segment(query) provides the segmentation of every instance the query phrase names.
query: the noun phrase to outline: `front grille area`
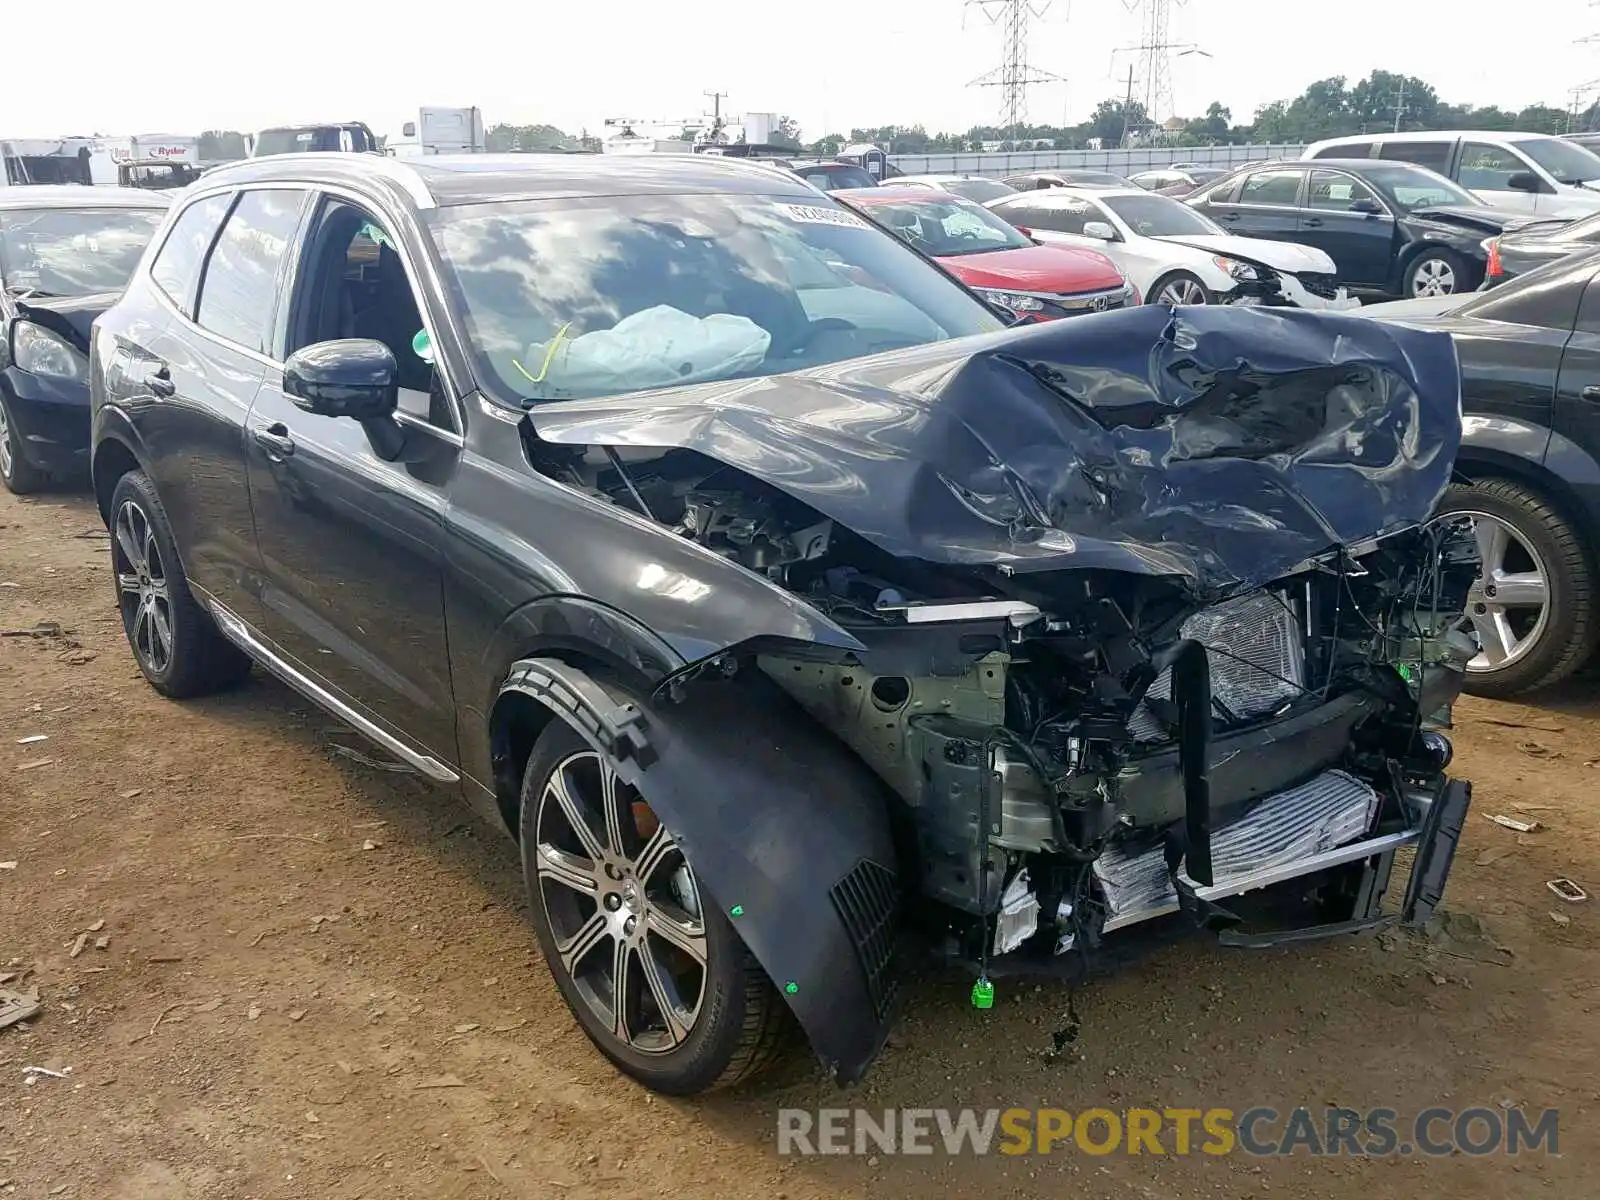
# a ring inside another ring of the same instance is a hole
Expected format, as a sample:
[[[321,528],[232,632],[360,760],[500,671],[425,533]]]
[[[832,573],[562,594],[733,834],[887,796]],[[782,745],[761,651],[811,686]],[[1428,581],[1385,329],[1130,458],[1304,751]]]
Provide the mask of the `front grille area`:
[[[1218,887],[1262,871],[1280,868],[1362,838],[1372,826],[1381,799],[1369,785],[1341,770],[1329,770],[1304,783],[1266,798],[1245,816],[1216,832],[1212,839],[1214,877]],[[1179,901],[1166,865],[1164,846],[1156,845],[1131,856],[1117,846],[1110,847],[1092,866],[1107,901],[1107,931],[1176,909]]]
[[[829,890],[830,897],[848,933],[864,974],[877,1017],[881,1022],[890,1014],[898,984],[895,971],[899,932],[900,892],[894,871],[865,858]]]
[[[1267,715],[1304,692],[1305,662],[1304,642],[1296,614],[1282,594],[1268,591],[1221,604],[1193,615],[1182,625],[1182,636],[1199,642],[1208,649],[1213,696],[1219,707],[1219,716],[1244,721]],[[1171,688],[1170,670],[1160,673],[1128,724],[1135,741],[1149,742],[1169,739],[1170,715],[1161,710],[1170,706]]]
[[[1055,298],[1055,302],[1068,311],[1074,313],[1117,310],[1126,306],[1129,295],[1125,289],[1117,288],[1112,290],[1092,293],[1060,294]]]
[[[1322,299],[1333,300],[1338,298],[1339,287],[1336,276],[1327,274],[1307,273],[1302,273],[1296,276],[1306,291]]]

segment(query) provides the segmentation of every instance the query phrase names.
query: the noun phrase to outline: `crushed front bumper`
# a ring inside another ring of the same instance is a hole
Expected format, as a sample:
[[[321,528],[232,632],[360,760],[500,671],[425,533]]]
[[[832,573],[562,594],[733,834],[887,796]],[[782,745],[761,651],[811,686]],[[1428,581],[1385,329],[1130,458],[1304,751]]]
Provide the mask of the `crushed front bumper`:
[[[87,473],[90,447],[90,414],[88,381],[50,379],[23,371],[13,365],[0,370],[0,392],[4,397],[16,435],[16,443],[24,460],[41,470],[62,476]]]

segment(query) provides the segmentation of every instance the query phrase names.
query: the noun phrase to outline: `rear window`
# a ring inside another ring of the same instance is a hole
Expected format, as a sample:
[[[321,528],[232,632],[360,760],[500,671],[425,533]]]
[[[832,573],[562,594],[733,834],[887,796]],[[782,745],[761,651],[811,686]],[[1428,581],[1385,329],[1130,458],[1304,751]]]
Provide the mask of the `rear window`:
[[[997,180],[975,179],[968,179],[948,182],[945,186],[950,192],[970,200],[983,203],[1011,194],[1016,190]]]
[[[1384,142],[1379,153],[1379,159],[1407,162],[1422,166],[1448,176],[1452,151],[1454,143],[1446,141],[1434,142],[1405,142]]]
[[[1371,140],[1370,141],[1342,142],[1320,149],[1313,157],[1318,159],[1339,158],[1369,158],[1374,144]]]

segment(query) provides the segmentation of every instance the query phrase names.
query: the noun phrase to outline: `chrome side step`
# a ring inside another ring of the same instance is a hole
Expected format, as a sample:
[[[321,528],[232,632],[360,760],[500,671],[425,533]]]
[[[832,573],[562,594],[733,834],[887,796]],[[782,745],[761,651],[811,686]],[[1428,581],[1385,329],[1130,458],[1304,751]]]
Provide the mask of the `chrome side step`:
[[[304,696],[349,725],[372,742],[429,779],[439,783],[459,782],[459,774],[432,756],[419,753],[377,725],[313,680],[286,662],[265,645],[242,619],[208,596],[205,601],[221,632],[242,650]]]

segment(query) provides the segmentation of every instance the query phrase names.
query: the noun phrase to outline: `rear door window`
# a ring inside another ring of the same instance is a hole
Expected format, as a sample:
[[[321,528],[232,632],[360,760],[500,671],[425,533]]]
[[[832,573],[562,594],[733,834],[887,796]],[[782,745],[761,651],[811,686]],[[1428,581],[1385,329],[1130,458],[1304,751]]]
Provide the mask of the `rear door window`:
[[[297,189],[262,189],[243,192],[217,238],[207,263],[195,318],[202,327],[246,349],[274,357],[273,323],[287,254],[301,220],[308,193]]]
[[[179,216],[152,263],[151,274],[154,281],[185,316],[192,316],[201,265],[227,212],[232,196],[224,193],[201,199],[188,206]]]
[[[1238,203],[1245,204],[1284,206],[1296,205],[1304,172],[1296,170],[1273,170],[1257,172],[1244,181]]]
[[[1385,142],[1381,147],[1379,157],[1386,160],[1410,162],[1445,175],[1449,174],[1451,154],[1453,143],[1446,141],[1432,142],[1410,141]]]
[[[1062,204],[1041,205],[1031,210],[1028,219],[1021,223],[1036,229],[1065,234],[1082,234],[1085,224],[1090,221],[1105,219],[1087,202],[1073,201]]]

